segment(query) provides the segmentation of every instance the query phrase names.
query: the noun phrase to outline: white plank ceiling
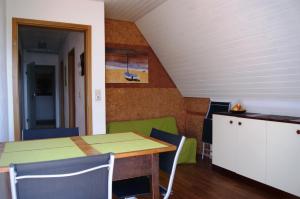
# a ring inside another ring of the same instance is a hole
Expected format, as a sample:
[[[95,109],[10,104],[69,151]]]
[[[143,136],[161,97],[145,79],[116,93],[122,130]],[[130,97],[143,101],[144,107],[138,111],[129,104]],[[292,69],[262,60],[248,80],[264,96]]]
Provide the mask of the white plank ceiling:
[[[168,0],[104,0],[105,6],[105,17],[108,18],[121,20],[130,21],[134,22],[142,17],[163,3]]]
[[[292,99],[299,101],[300,97],[300,4],[299,0],[276,1],[270,0],[253,0],[249,1],[241,0],[170,0],[152,11],[136,22],[139,28],[184,96],[221,98]]]

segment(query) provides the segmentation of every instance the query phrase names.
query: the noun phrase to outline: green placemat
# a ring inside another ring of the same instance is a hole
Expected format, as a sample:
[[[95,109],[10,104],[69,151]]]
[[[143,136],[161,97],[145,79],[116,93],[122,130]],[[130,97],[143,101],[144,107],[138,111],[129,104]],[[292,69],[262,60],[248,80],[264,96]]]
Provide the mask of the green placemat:
[[[122,153],[135,151],[151,149],[166,147],[168,147],[167,146],[157,142],[151,140],[145,139],[141,139],[143,140],[135,140],[123,142],[115,143],[96,144],[92,145],[92,147],[101,153],[107,153],[111,152],[116,153]]]
[[[129,141],[134,140],[140,140],[145,139],[145,138],[141,136],[131,132],[126,132],[126,133],[108,134],[101,135],[87,136],[83,136],[82,138],[86,143],[91,144],[112,143],[117,142]]]
[[[72,146],[76,146],[76,144],[69,138],[59,138],[55,139],[45,139],[41,140],[25,141],[13,142],[5,143],[4,152],[13,152],[24,151],[33,150],[58,148],[63,147]]]
[[[3,153],[0,159],[0,167],[6,167],[10,165],[12,163],[30,163],[44,161],[57,160],[70,158],[81,157],[86,155],[76,146],[72,147],[57,148],[49,149],[37,150],[17,152]]]

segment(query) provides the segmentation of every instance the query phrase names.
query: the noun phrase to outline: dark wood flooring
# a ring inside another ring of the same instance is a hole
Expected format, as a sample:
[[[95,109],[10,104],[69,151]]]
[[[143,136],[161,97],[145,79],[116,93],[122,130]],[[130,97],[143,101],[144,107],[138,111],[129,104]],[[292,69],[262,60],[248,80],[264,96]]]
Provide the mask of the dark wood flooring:
[[[173,194],[169,199],[299,199],[299,198],[278,190],[262,184],[253,181],[232,173],[219,168],[213,167],[209,161],[200,161],[195,165],[178,165],[176,175],[173,187]],[[162,180],[161,178],[162,184],[165,180],[164,176]],[[148,199],[148,197],[143,197],[143,199]]]

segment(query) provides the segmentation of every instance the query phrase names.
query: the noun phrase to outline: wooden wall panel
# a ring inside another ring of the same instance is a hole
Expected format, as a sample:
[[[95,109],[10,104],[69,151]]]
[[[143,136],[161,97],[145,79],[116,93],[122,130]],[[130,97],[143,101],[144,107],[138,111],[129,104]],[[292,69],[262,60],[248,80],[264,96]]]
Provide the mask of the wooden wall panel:
[[[135,23],[130,22],[126,21],[122,21],[110,19],[106,19],[105,22],[105,42],[107,43],[124,45],[139,46],[144,46],[148,47],[149,45],[135,24]]]
[[[106,46],[109,47],[123,48],[138,49],[146,49],[148,52],[149,76],[149,83],[147,84],[134,83],[126,84],[113,84],[109,83],[105,85],[108,88],[176,88],[176,86],[151,48],[140,32],[135,24],[131,22],[115,20],[107,19],[106,18],[105,23]]]
[[[188,98],[184,98],[185,108],[186,113],[185,124],[186,135],[189,137],[194,137],[197,139],[198,143],[197,150],[199,153],[201,152],[202,140],[203,122],[205,117],[208,110],[210,100],[207,98],[190,98],[186,97]]]
[[[177,121],[177,125],[181,133],[185,131],[185,120],[184,101],[181,95],[176,88],[108,88],[106,90],[106,94],[107,104],[106,102],[107,121],[121,121],[128,120],[147,119],[160,117],[165,116],[174,116]]]
[[[200,151],[202,131],[202,126],[204,117],[208,108],[209,99],[193,98],[183,98],[179,91],[153,51],[144,38],[134,23],[115,20],[106,19],[106,46],[124,48],[139,48],[148,49],[149,55],[149,84],[106,84],[106,116],[107,122],[146,119],[168,116],[174,116],[177,121],[177,125],[180,132],[188,137],[192,137],[197,138],[199,144],[198,147],[198,152]]]

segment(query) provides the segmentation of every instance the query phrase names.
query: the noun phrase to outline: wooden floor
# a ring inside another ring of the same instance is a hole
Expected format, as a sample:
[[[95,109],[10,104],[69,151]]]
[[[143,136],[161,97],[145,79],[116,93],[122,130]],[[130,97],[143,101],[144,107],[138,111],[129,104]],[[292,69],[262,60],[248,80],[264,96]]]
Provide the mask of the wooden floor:
[[[197,165],[178,165],[175,180],[173,187],[174,194],[169,199],[295,199],[299,198],[288,194],[267,186],[252,181],[245,178],[217,168],[212,166],[209,161],[199,161]],[[147,197],[143,197],[143,199],[147,199]]]

